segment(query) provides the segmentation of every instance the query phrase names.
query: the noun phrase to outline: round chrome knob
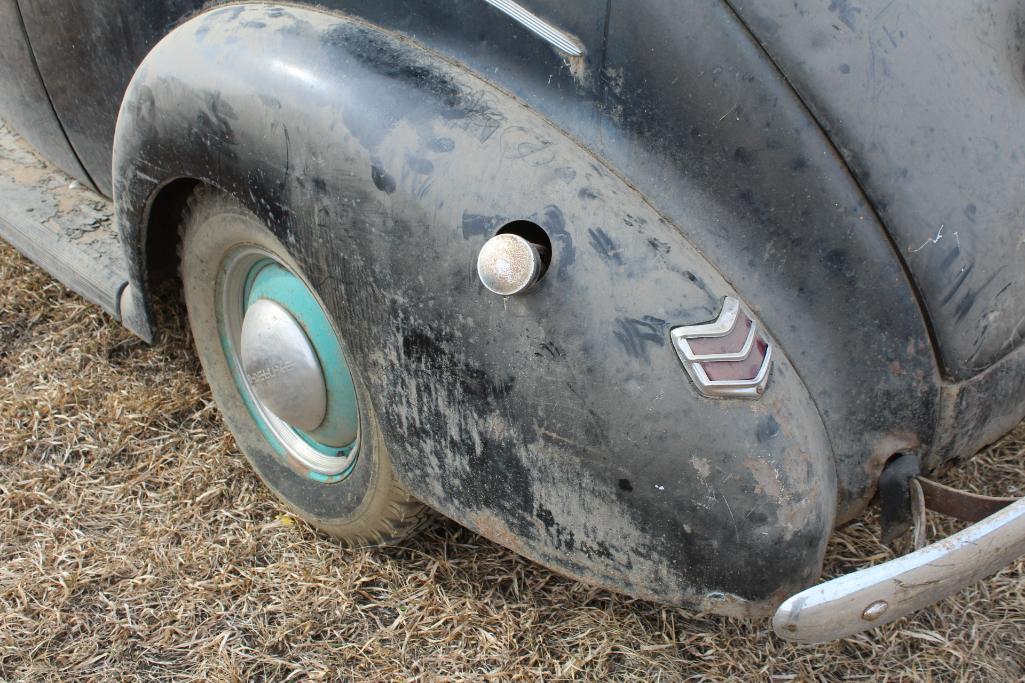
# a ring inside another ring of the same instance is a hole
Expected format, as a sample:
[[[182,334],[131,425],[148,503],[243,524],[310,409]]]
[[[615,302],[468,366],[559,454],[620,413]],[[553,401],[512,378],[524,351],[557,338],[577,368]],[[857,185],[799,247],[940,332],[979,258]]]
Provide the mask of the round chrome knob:
[[[303,431],[313,431],[325,420],[327,407],[327,388],[320,362],[308,337],[297,321],[284,307],[268,299],[259,299],[247,309],[242,325],[240,359],[248,382],[253,393],[262,406],[289,425]]]
[[[495,293],[504,296],[509,296],[521,293],[530,288],[541,276],[545,267],[539,248],[519,235],[506,233],[497,235],[488,240],[478,255],[477,266],[479,278],[486,288]]]

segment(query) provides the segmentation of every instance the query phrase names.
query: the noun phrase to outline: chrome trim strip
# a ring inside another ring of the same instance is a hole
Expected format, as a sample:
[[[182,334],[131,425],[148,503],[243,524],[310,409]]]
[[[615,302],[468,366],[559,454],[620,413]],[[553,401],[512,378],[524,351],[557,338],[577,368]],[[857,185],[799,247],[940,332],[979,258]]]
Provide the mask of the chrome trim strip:
[[[740,302],[735,298],[728,296],[723,299],[721,310],[716,320],[711,322],[695,325],[677,327],[672,330],[673,338],[706,337],[718,337],[725,336],[732,332],[739,316],[740,308]]]
[[[710,380],[700,363],[693,363],[686,366],[699,386],[710,395],[721,397],[734,397],[757,398],[763,393],[768,379],[771,362],[772,345],[766,347],[765,355],[756,377],[750,380]]]
[[[757,335],[757,324],[752,320],[749,332],[741,349],[735,352],[712,354],[695,354],[691,348],[687,338],[673,330],[672,333],[674,344],[685,356],[688,361],[697,362],[736,361],[746,359],[749,355]]]
[[[567,35],[528,10],[511,0],[483,0],[488,4],[501,11],[511,18],[567,55],[575,57],[583,55],[583,48]]]
[[[893,560],[830,580],[792,596],[779,607],[773,619],[773,629],[781,638],[806,643],[819,643],[838,639],[890,622],[949,596],[1007,566],[1025,554],[1025,497],[968,528],[921,549]]]

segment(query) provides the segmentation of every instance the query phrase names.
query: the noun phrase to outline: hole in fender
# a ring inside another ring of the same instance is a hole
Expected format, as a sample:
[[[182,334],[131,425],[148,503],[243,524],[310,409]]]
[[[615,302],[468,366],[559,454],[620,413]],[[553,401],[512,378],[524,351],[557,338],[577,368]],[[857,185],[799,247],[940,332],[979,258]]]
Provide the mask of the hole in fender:
[[[553,252],[551,239],[543,227],[529,220],[516,220],[505,224],[496,231],[495,235],[508,234],[514,234],[526,240],[536,246],[540,255],[543,267],[540,277],[544,275],[551,263]]]

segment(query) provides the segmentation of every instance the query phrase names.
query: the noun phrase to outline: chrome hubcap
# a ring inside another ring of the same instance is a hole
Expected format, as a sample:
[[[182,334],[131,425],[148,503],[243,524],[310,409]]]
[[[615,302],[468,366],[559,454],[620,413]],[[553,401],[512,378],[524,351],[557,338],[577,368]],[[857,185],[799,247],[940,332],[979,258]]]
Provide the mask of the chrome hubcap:
[[[308,432],[315,430],[325,419],[327,407],[327,390],[321,366],[311,343],[299,323],[279,304],[269,299],[259,299],[246,309],[241,330],[241,361],[246,378],[256,397],[265,408],[292,427]]]
[[[337,332],[312,288],[297,274],[261,247],[247,246],[236,248],[225,260],[218,283],[218,317],[222,346],[241,396],[258,427],[282,460],[308,477],[323,482],[339,481],[348,475],[357,457],[359,437],[359,415],[355,389]]]

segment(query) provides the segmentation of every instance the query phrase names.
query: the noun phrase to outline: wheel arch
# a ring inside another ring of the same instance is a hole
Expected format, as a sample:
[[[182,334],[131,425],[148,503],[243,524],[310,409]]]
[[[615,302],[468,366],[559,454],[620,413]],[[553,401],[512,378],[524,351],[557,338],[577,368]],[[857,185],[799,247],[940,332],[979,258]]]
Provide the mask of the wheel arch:
[[[136,235],[133,242],[123,242],[130,265],[131,281],[122,294],[120,308],[122,323],[131,331],[149,343],[154,342],[158,333],[157,324],[153,311],[155,287],[167,279],[177,277],[178,260],[179,228],[185,215],[188,199],[204,182],[195,178],[184,176],[169,179],[155,186],[142,206],[138,225],[128,233]]]
[[[148,202],[143,215],[144,229],[140,231],[140,241],[139,250],[145,263],[144,271],[152,284],[172,275],[177,265],[176,251],[180,238],[179,229],[186,210],[189,197],[201,186],[208,184],[198,179],[190,177],[178,177],[161,184]]]

